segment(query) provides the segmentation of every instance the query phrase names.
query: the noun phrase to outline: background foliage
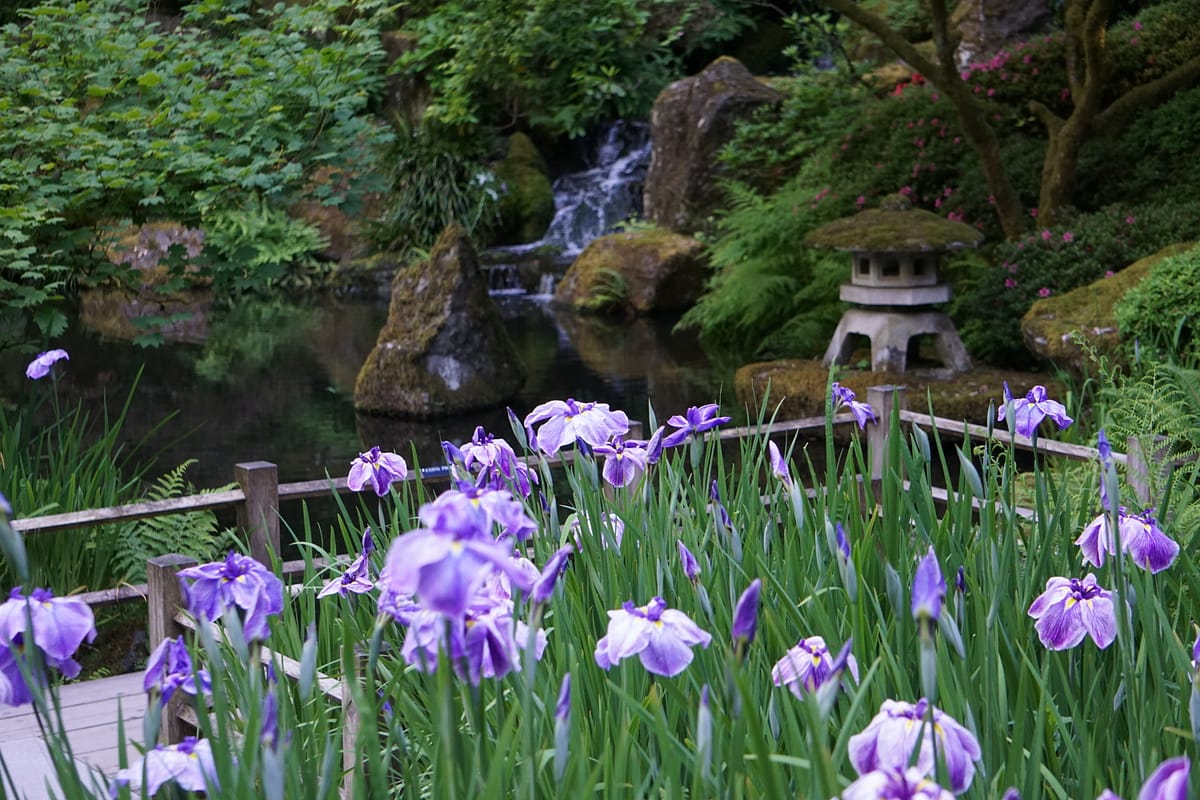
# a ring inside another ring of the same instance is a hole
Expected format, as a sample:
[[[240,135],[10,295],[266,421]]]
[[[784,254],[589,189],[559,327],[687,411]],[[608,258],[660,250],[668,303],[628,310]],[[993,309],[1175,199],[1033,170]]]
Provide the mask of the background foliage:
[[[66,322],[60,300],[75,281],[126,280],[126,272],[103,257],[111,227],[163,218],[194,225],[237,209],[256,209],[264,215],[310,193],[323,202],[353,209],[369,182],[354,182],[345,192],[308,188],[307,181],[315,167],[340,165],[345,155],[366,152],[390,139],[390,131],[364,113],[384,85],[378,27],[386,10],[382,3],[325,0],[308,5],[205,1],[188,4],[178,19],[159,19],[143,8],[115,0],[86,3],[52,0],[27,10],[22,24],[9,23],[0,34],[0,164],[5,200],[0,222],[0,311],[35,324],[46,337],[58,333]],[[238,264],[242,284],[279,277],[275,271],[259,274]],[[8,329],[24,335],[23,325],[10,323]]]

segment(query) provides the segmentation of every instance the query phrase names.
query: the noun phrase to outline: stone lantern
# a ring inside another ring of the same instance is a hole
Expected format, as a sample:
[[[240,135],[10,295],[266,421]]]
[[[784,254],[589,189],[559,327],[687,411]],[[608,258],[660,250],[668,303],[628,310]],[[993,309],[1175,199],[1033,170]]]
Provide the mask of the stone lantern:
[[[807,244],[851,252],[851,281],[841,286],[839,299],[857,306],[844,312],[823,360],[824,365],[847,364],[854,350],[854,335],[866,336],[871,342],[871,363],[873,371],[904,372],[913,337],[931,336],[944,367],[956,373],[970,369],[970,360],[949,316],[930,307],[950,300],[950,285],[938,282],[938,267],[943,252],[977,246],[983,234],[965,223],[949,221],[929,211],[913,209],[908,199],[901,195],[885,196],[879,209],[867,210],[818,228],[806,237]]]

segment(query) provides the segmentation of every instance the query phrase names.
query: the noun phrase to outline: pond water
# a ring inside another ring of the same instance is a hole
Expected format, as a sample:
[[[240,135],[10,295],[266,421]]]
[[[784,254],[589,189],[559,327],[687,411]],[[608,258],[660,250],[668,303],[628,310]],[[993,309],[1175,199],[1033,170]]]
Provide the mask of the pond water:
[[[242,305],[213,317],[203,343],[169,343],[149,350],[99,336],[77,326],[55,344],[71,352],[58,385],[61,401],[83,400],[99,413],[105,402],[115,411],[137,381],[125,430],[126,441],[137,442],[170,416],[141,452],[146,458],[156,454],[155,476],[190,458],[199,460],[187,473],[194,486],[205,488],[230,483],[235,462],[262,460],[277,463],[281,482],[344,475],[356,453],[376,444],[409,457],[414,450],[423,465],[442,463],[441,440],[465,441],[478,423],[512,440],[504,408],[459,417],[417,421],[356,415],[352,402],[354,381],[387,316],[387,300],[372,297],[323,301],[301,306],[280,301]],[[601,320],[554,309],[545,296],[495,296],[529,377],[511,406],[521,417],[543,400],[572,398],[606,402],[642,421],[651,401],[660,420],[698,404],[725,399],[726,412],[733,411],[732,375],[722,375],[709,364],[694,338],[671,333],[675,319]],[[18,391],[50,391],[49,383],[27,384]]]

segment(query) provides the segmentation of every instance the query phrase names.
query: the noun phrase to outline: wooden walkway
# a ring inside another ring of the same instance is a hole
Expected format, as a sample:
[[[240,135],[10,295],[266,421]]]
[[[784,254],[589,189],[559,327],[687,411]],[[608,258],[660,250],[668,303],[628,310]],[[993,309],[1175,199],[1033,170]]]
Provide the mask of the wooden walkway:
[[[142,740],[142,728],[146,707],[146,696],[142,689],[143,673],[139,672],[65,685],[60,690],[62,716],[76,759],[81,765],[80,775],[99,769],[106,777],[103,784],[116,773],[119,765],[117,721],[119,709],[124,721],[126,740],[126,764],[140,757],[132,742]],[[28,800],[40,800],[53,796],[47,789],[47,780],[56,791],[53,768],[33,713],[32,704],[13,708],[0,705],[0,754],[16,785],[16,797]]]

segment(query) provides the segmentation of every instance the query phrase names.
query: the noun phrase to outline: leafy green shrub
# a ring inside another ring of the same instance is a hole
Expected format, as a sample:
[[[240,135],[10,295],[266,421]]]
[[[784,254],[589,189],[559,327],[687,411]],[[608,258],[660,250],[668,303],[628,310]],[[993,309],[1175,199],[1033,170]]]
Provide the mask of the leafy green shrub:
[[[1193,239],[1200,228],[1200,201],[1182,205],[1110,206],[1095,213],[1081,214],[1052,229],[1043,229],[1016,242],[1002,242],[991,251],[990,263],[971,262],[967,268],[951,268],[956,288],[951,311],[968,351],[985,361],[998,365],[1019,366],[1028,363],[1029,355],[1022,341],[1019,322],[1036,298],[1062,294],[1113,273],[1169,244]]]
[[[334,269],[334,264],[317,259],[317,254],[329,244],[326,238],[313,226],[265,203],[260,202],[241,207],[212,209],[203,219],[205,261],[212,266],[219,280],[215,288],[237,291],[276,284],[301,285],[312,282],[313,274]]]
[[[1115,314],[1123,341],[1137,344],[1143,352],[1148,351],[1167,361],[1200,363],[1200,294],[1200,248],[1195,248],[1164,259],[1154,266],[1149,275],[1130,289],[1117,304]]]
[[[683,40],[684,48],[710,45],[716,39],[732,37],[746,21],[745,12],[732,3],[707,4],[688,0],[649,3],[644,0],[595,0],[583,3],[566,3],[555,0],[452,0],[448,2],[418,4],[405,29],[415,35],[415,47],[398,60],[397,69],[428,81],[433,99],[426,111],[426,119],[451,129],[523,121],[536,130],[554,136],[578,137],[599,121],[623,117],[644,118],[660,89],[679,73],[679,59],[672,46]]]
[[[407,129],[402,125],[385,158],[389,191],[378,219],[371,227],[373,238],[385,248],[405,255],[431,247],[445,228],[456,221],[472,236],[488,230],[496,218],[499,189],[495,177],[486,165],[488,149],[484,137],[478,133],[456,136],[431,124]]]
[[[204,0],[186,5],[179,25],[171,30],[147,19],[144,8],[115,0],[86,3],[50,0],[30,9],[24,25],[0,28],[0,85],[6,88],[0,107],[0,175],[4,176],[5,210],[0,217],[0,308],[49,335],[66,323],[57,305],[75,279],[120,279],[126,271],[102,258],[104,231],[114,223],[172,220],[191,226],[220,209],[254,206],[266,197],[278,205],[305,195],[312,170],[371,153],[391,135],[365,112],[383,87],[383,54],[378,31],[390,14],[382,3],[327,0],[262,8],[248,0]],[[353,203],[357,193],[373,187],[352,181],[346,191],[317,197],[326,204]]]
[[[1200,185],[1200,162],[1193,155],[1200,150],[1200,127],[1194,123],[1200,116],[1200,87],[1178,92],[1164,104],[1145,110],[1119,135],[1090,140],[1082,150],[1076,196],[1084,200],[1095,198],[1102,204],[1118,198],[1140,198],[1151,197],[1164,206],[1179,202],[1190,202],[1196,194],[1195,186]]]

